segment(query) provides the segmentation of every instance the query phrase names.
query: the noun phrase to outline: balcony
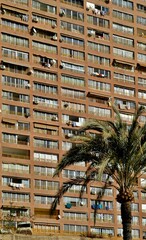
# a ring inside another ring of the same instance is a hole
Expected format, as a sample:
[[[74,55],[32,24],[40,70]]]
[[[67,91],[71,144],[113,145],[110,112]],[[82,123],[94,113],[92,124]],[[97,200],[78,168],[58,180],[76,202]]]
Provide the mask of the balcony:
[[[66,4],[69,5],[79,8],[83,8],[83,1],[81,0],[74,0],[76,1],[70,0],[72,1],[65,0],[61,0],[61,2]]]
[[[28,5],[28,1],[30,0],[5,0],[6,2],[11,3],[17,5],[18,4],[19,6],[19,4],[25,7],[29,6]]]
[[[29,150],[19,149],[4,147],[2,147],[2,157],[13,158],[26,159],[30,159],[30,152]]]

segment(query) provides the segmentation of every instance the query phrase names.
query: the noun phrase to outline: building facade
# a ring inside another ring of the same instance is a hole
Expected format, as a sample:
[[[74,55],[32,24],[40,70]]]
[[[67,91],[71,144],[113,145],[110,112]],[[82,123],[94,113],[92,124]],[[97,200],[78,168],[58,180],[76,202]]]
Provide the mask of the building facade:
[[[103,184],[93,182],[86,188],[82,201],[78,198],[81,186],[77,185],[68,191],[61,200],[54,214],[50,216],[50,207],[56,192],[61,185],[70,178],[84,175],[87,166],[80,164],[71,166],[64,170],[60,176],[52,178],[56,166],[65,152],[71,148],[72,144],[70,139],[87,118],[109,119],[114,120],[114,115],[109,102],[116,104],[119,109],[123,119],[130,122],[135,108],[139,105],[146,106],[146,0],[5,0],[1,0],[1,9],[0,14],[1,18],[0,27],[1,38],[0,45],[0,90],[1,94],[0,103],[0,116],[1,126],[0,130],[1,144],[1,164],[0,173],[1,183],[0,187],[1,195],[0,202],[2,219],[12,216],[15,221],[25,221],[29,219],[32,223],[34,232],[39,233],[60,232],[75,233],[91,231],[103,236],[107,235],[122,236],[122,228],[120,210],[120,205],[115,201],[116,191],[111,188],[106,189],[104,197],[98,205],[96,223],[94,227],[94,206],[96,195],[101,188]],[[132,204],[132,231],[133,237],[143,239],[146,235],[146,193],[141,190],[141,186],[146,186],[146,175],[138,179],[138,188],[134,191],[135,200]],[[141,116],[141,123],[145,122],[146,116]],[[106,179],[106,174],[102,180]]]

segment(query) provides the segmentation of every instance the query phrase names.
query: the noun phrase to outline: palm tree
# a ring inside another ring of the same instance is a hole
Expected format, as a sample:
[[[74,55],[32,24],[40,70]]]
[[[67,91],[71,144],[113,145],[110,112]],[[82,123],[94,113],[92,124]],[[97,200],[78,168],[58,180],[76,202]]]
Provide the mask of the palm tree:
[[[54,175],[58,175],[64,168],[75,163],[84,162],[88,164],[85,176],[81,178],[71,179],[63,184],[64,185],[60,188],[52,205],[52,209],[55,209],[60,199],[67,190],[75,184],[82,184],[80,196],[82,198],[85,186],[91,181],[102,181],[102,177],[103,173],[106,173],[108,177],[104,183],[103,191],[101,192],[100,199],[104,193],[104,187],[111,186],[117,189],[117,194],[116,200],[121,204],[121,214],[123,229],[123,240],[132,240],[132,232],[131,219],[132,221],[131,204],[134,199],[133,191],[137,185],[138,178],[146,169],[146,122],[142,127],[139,120],[141,116],[145,111],[143,107],[139,107],[133,116],[133,119],[130,125],[123,121],[118,110],[113,106],[115,117],[115,121],[101,121],[93,119],[88,120],[80,130],[79,135],[74,138],[75,144],[63,157],[61,161],[58,165]],[[93,129],[95,134],[90,134]],[[108,180],[112,178],[113,182]],[[97,200],[99,197],[98,193]]]

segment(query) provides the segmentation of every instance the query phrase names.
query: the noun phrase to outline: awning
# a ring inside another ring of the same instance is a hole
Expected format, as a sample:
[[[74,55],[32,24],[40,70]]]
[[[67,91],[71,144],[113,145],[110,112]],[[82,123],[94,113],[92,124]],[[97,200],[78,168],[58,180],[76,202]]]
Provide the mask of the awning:
[[[20,11],[21,14],[27,14],[27,10],[22,10],[22,8],[14,7],[9,6],[4,4],[2,4],[2,8],[5,9],[12,10],[10,11],[15,11],[16,13],[16,10]]]
[[[19,121],[13,119],[3,118],[2,117],[2,122],[14,124],[15,124]]]
[[[146,62],[138,62],[137,64],[143,67],[146,67]]]
[[[104,99],[102,98],[106,99],[109,99],[110,96],[106,96],[100,93],[96,92],[88,92],[89,97],[90,96],[94,96],[97,97]]]
[[[34,127],[43,129],[47,129],[58,130],[58,127],[54,126],[46,125],[44,124],[34,123]]]
[[[115,64],[116,63],[127,64],[125,65],[135,66],[135,63],[133,63],[121,60],[117,59],[114,59]]]

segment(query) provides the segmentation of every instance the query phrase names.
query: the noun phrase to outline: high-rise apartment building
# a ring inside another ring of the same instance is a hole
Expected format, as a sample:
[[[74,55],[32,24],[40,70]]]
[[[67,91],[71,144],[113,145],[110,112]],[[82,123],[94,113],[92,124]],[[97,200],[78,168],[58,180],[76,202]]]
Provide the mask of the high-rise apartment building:
[[[84,175],[86,168],[85,164],[71,166],[64,170],[59,177],[52,178],[55,168],[61,157],[73,145],[70,139],[87,118],[114,119],[114,115],[109,102],[115,103],[119,109],[123,119],[130,122],[135,108],[139,105],[146,106],[146,0],[5,0],[1,0],[0,45],[0,90],[1,94],[0,103],[0,116],[1,126],[0,130],[1,142],[1,164],[0,173],[1,183],[0,188],[1,194],[0,203],[2,217],[12,215],[16,221],[26,221],[30,219],[33,223],[33,229],[35,233],[61,232],[75,233],[91,231],[101,235],[111,235],[118,236],[122,235],[122,229],[120,211],[120,205],[115,201],[116,191],[110,187],[106,189],[104,197],[98,204],[96,223],[94,227],[94,207],[96,195],[103,185],[93,181],[85,191],[82,202],[79,198],[80,185],[76,185],[65,194],[53,215],[50,217],[49,210],[56,192],[61,185],[70,178]],[[141,186],[146,186],[146,176],[142,176],[138,181],[138,188],[134,191],[135,200],[132,204],[132,231],[133,237],[143,239],[146,235],[146,192],[142,191]],[[146,121],[146,115],[141,118],[142,123]],[[107,176],[103,175],[103,181]]]

